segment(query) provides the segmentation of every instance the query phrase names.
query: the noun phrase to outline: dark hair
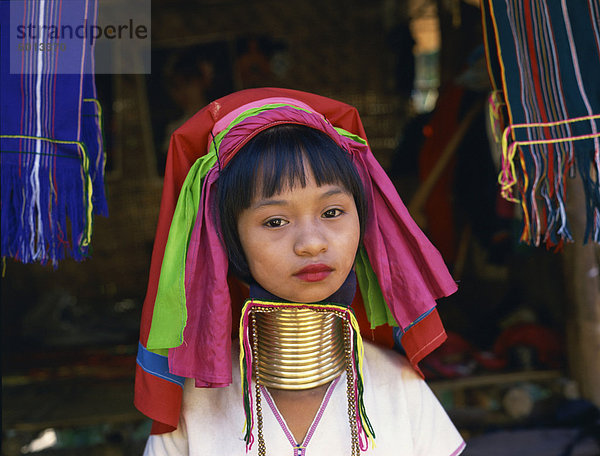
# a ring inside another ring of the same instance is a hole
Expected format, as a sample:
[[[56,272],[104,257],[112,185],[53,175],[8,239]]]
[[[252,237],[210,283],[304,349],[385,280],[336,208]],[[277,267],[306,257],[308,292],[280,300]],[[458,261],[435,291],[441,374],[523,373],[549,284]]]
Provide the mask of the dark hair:
[[[231,272],[245,280],[252,280],[238,235],[237,224],[240,213],[249,207],[256,196],[268,198],[281,191],[299,184],[304,188],[306,184],[305,167],[305,160],[314,176],[317,185],[338,184],[347,190],[354,198],[359,217],[361,238],[364,232],[367,210],[363,186],[350,154],[336,143],[325,133],[304,125],[286,124],[272,127],[258,134],[242,147],[226,166],[221,170],[217,182],[217,199],[222,238],[228,253]]]

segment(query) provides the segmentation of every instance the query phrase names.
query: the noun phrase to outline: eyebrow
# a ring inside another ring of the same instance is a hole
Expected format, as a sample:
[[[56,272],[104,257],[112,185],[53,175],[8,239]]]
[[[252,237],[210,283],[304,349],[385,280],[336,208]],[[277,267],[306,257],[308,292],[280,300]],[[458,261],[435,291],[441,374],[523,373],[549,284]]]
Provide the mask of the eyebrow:
[[[331,196],[334,196],[340,194],[349,194],[349,192],[339,187],[336,187],[324,193],[320,196],[320,199],[325,199]]]
[[[263,207],[274,206],[284,206],[288,204],[287,200],[286,200],[264,199],[257,202],[250,207],[253,209],[258,209]]]
[[[289,204],[288,200],[282,199],[272,199],[268,198],[257,201],[250,207],[254,209],[258,209],[263,207],[276,206],[285,206]],[[337,187],[323,193],[323,194],[319,196],[319,199],[323,200],[335,195],[344,194],[349,194],[349,192],[339,187]]]

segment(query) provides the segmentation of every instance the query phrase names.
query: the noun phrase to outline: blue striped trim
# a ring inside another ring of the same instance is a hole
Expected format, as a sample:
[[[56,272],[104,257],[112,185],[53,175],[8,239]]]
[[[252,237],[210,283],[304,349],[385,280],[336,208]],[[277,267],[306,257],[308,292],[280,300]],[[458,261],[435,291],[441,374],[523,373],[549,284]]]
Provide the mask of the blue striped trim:
[[[402,329],[398,327],[393,327],[393,332],[394,338],[397,343],[400,343],[402,337],[407,331],[426,317],[436,308],[434,306],[433,308],[420,315],[417,319],[409,324],[406,328]]]
[[[148,350],[140,343],[138,345],[138,352],[136,360],[138,365],[145,371],[153,375],[176,384],[183,388],[185,377],[178,376],[170,373],[168,366],[168,357],[156,354]]]

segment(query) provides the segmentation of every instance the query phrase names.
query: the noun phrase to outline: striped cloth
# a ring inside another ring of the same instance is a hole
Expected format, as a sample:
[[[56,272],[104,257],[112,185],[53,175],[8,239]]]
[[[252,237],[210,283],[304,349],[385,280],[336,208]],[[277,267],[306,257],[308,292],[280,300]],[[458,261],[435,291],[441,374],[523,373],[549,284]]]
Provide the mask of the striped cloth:
[[[101,108],[96,96],[94,77],[93,47],[84,40],[70,40],[67,53],[57,47],[49,51],[31,50],[35,47],[48,42],[48,35],[37,33],[17,35],[16,20],[28,30],[42,30],[42,26],[61,25],[95,24],[97,13],[97,0],[86,0],[68,3],[60,0],[1,2],[2,28],[2,92],[0,141],[2,190],[1,209],[1,255],[26,263],[36,262],[56,264],[68,255],[79,261],[86,257],[91,238],[93,214],[108,215],[103,185],[105,160],[102,143]],[[76,74],[65,74],[66,63],[75,63]]]
[[[499,179],[504,197],[519,203],[523,211],[522,241],[531,244],[552,246],[573,240],[567,219],[566,196],[570,179],[578,170],[584,185],[587,222],[584,241],[600,242],[600,5],[598,0],[555,1],[519,0],[481,0],[484,34],[489,72],[494,90],[490,104],[498,138],[502,142],[503,156],[502,169]]]

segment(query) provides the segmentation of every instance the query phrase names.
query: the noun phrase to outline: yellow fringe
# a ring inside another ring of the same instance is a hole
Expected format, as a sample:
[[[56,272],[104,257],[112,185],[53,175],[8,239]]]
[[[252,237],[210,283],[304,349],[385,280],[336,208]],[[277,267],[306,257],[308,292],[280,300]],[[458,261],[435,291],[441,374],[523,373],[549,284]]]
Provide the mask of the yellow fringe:
[[[85,148],[82,142],[78,141],[70,141],[24,135],[0,135],[0,138],[39,140],[49,142],[55,144],[61,144],[76,145],[80,151],[82,166],[84,174],[84,185],[86,189],[87,202],[86,209],[86,229],[84,234],[84,238],[81,242],[81,245],[85,247],[89,246],[92,234],[93,206],[92,200],[93,188],[91,178],[89,172],[89,159],[85,151]]]
[[[550,144],[559,144],[576,141],[600,138],[600,133],[589,134],[585,135],[560,138],[520,141],[515,141],[508,145],[508,135],[513,130],[522,128],[541,127],[552,127],[590,120],[600,119],[600,114],[552,122],[540,123],[516,124],[508,126],[504,131],[502,137],[502,147],[503,163],[510,163],[510,179],[503,178],[504,168],[499,176],[498,181],[501,186],[501,192],[503,197],[510,201],[518,203],[521,201],[511,195],[511,189],[517,182],[514,159],[517,149],[521,146],[528,146]]]

